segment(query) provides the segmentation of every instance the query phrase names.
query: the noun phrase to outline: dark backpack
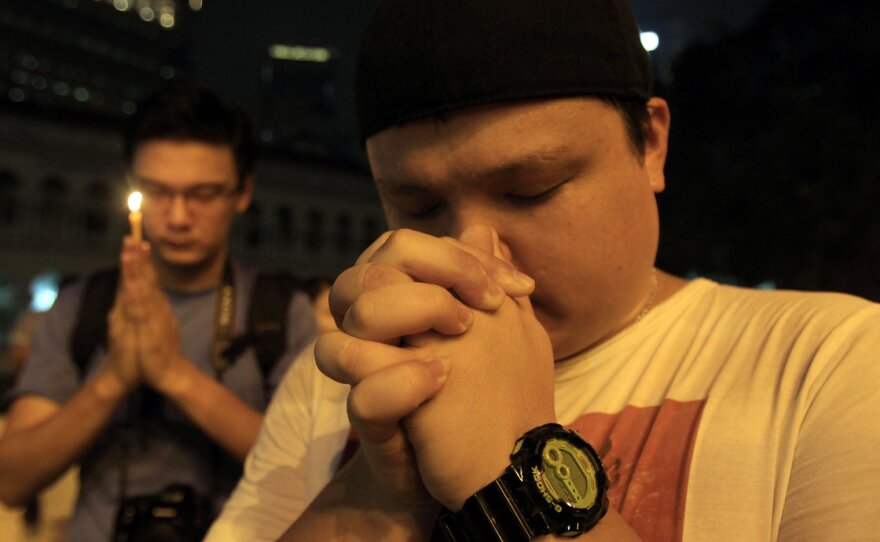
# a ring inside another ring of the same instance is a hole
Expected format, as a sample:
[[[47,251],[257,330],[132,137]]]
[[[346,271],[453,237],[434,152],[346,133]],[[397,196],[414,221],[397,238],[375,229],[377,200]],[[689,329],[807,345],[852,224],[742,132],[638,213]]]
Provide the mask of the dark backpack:
[[[231,365],[249,347],[253,347],[265,383],[273,367],[286,349],[287,314],[290,301],[295,291],[299,289],[297,280],[288,273],[258,273],[255,279],[248,308],[246,331],[234,339],[224,354]],[[94,274],[87,278],[79,311],[75,324],[70,346],[71,355],[81,375],[96,349],[107,344],[107,316],[114,303],[119,277],[119,268],[112,268]]]

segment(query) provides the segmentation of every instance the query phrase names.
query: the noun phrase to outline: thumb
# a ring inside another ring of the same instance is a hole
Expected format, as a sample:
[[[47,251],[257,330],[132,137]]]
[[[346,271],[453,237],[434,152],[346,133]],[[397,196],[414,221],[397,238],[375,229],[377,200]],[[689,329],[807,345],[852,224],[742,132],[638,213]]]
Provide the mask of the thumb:
[[[488,228],[491,236],[491,247],[493,256],[507,262],[512,264],[512,254],[507,244],[501,241],[497,233],[494,229]],[[520,308],[524,310],[533,317],[535,316],[528,294],[521,296],[515,296],[514,300]]]
[[[480,224],[475,224],[465,228],[459,236],[459,240],[465,243],[488,253],[493,253],[493,239],[497,238],[497,232],[491,227]]]
[[[498,233],[493,229],[491,229],[492,241],[492,252],[494,256],[508,263],[513,263],[511,250],[507,244],[500,240]]]

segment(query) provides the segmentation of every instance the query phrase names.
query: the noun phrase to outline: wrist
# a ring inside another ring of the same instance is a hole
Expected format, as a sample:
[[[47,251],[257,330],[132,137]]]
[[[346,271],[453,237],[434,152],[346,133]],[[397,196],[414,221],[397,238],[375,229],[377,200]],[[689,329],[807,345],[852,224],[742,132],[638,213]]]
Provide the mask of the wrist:
[[[449,542],[469,542],[489,540],[526,542],[547,534],[568,537],[578,536],[596,526],[608,510],[607,479],[600,458],[593,448],[574,432],[554,423],[540,426],[529,431],[518,440],[510,457],[511,461],[504,474],[468,498],[460,510],[446,512],[441,516],[440,525]]]
[[[488,439],[482,443],[479,456],[482,460],[478,461],[473,457],[471,474],[462,476],[459,480],[463,483],[458,485],[459,490],[452,494],[450,498],[446,498],[441,501],[444,506],[450,510],[457,511],[461,509],[465,501],[481,489],[485,487],[503,475],[511,463],[511,455],[517,442],[527,431],[550,422],[552,418],[548,421],[530,421],[518,429],[508,431],[505,436],[492,439],[495,445],[490,447]]]
[[[337,495],[349,505],[354,504],[354,508],[365,511],[369,515],[371,522],[385,522],[389,532],[383,539],[395,539],[390,533],[394,532],[415,534],[415,540],[429,539],[442,508],[442,504],[430,496],[421,485],[417,474],[410,482],[413,486],[412,491],[401,493],[387,487],[391,478],[379,476],[372,470],[362,447],[348,463],[337,474],[335,481],[339,483],[341,489]]]
[[[126,384],[112,369],[106,368],[99,372],[92,381],[92,386],[95,393],[99,400],[112,403],[120,402],[134,387]]]
[[[172,399],[178,398],[186,395],[193,389],[196,379],[200,373],[196,367],[186,359],[181,356],[179,356],[172,362],[167,364],[155,382],[155,389],[162,394]]]
[[[484,455],[484,460],[480,462],[480,467],[471,474],[460,477],[460,483],[457,490],[444,498],[440,501],[445,508],[455,511],[461,510],[466,500],[496,479],[503,475],[510,462],[510,452],[513,447],[512,442],[510,447],[506,447],[504,452],[499,454]]]

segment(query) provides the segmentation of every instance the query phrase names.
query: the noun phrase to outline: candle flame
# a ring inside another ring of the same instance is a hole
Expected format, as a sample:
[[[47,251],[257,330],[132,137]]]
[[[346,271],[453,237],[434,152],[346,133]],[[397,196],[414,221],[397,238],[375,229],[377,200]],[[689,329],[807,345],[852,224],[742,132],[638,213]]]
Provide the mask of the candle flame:
[[[141,210],[140,209],[143,197],[140,191],[135,191],[130,194],[128,201],[128,207],[132,212]]]

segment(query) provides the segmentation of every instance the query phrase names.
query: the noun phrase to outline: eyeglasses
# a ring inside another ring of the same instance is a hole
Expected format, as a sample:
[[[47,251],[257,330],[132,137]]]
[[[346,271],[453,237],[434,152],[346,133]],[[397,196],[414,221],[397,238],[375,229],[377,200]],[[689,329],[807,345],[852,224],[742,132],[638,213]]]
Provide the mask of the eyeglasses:
[[[179,196],[190,209],[202,209],[208,207],[222,199],[231,195],[237,191],[237,187],[222,183],[202,183],[180,190],[173,190],[160,184],[148,181],[140,181],[134,183],[143,194],[145,206],[156,208],[166,208]]]

